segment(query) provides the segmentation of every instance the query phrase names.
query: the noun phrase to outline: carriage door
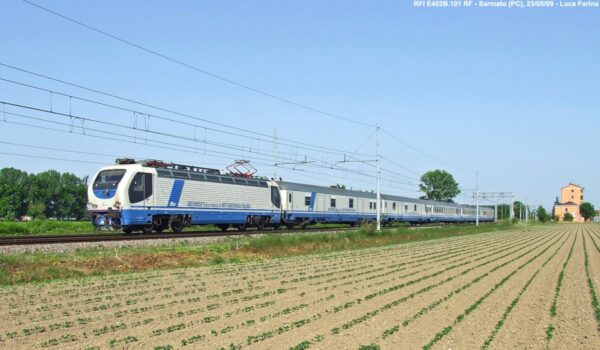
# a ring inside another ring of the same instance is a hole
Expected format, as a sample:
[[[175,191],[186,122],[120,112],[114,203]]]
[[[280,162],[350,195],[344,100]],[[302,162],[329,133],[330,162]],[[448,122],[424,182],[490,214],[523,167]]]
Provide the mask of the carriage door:
[[[130,202],[132,204],[145,207],[149,207],[153,205],[153,200],[151,199],[153,192],[153,187],[152,174],[148,173],[142,173],[140,172],[135,175],[130,185],[128,193]]]
[[[288,202],[287,206],[288,210],[294,210],[294,202],[293,198],[294,196],[292,191],[288,191],[287,193],[288,199],[287,197]]]

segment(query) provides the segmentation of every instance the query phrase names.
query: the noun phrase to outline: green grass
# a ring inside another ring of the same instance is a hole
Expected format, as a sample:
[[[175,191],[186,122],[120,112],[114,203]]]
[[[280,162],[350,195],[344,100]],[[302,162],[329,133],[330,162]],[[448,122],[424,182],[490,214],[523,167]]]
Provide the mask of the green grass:
[[[0,236],[18,236],[31,235],[54,234],[84,233],[96,232],[90,222],[72,221],[37,220],[28,222],[22,222],[0,221]]]
[[[424,228],[417,230],[406,228],[387,229],[378,234],[360,230],[335,233],[313,233],[289,235],[275,234],[252,238],[233,238],[220,242],[204,245],[191,245],[184,242],[180,244],[149,247],[124,247],[117,250],[113,248],[98,248],[59,254],[55,253],[27,253],[16,255],[0,255],[0,286],[26,282],[38,282],[84,276],[104,275],[117,273],[212,265],[227,263],[241,263],[246,261],[270,259],[279,257],[367,248],[442,238],[513,229],[528,229],[528,225],[524,227],[508,224],[489,224],[478,226],[451,226]]]

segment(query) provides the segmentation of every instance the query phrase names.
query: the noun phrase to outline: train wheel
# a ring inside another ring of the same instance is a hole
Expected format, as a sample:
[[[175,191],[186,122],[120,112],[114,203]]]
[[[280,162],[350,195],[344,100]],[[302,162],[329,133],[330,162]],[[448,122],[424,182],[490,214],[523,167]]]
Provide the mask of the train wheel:
[[[259,221],[256,226],[256,229],[260,231],[261,231],[265,230],[265,226],[264,222],[260,221]]]
[[[287,229],[289,229],[289,230],[293,229],[294,225],[293,223],[290,223],[286,224]]]
[[[245,231],[247,229],[247,225],[245,224],[240,224],[236,226],[237,230],[240,231]]]
[[[174,223],[172,223],[171,226],[172,231],[175,233],[181,233],[183,231],[184,227],[185,226],[180,224]]]
[[[163,226],[156,226],[155,229],[156,232],[160,234],[161,233],[164,231],[165,227]]]
[[[124,227],[123,229],[124,233],[129,235],[130,234],[133,232],[133,228],[131,227]]]
[[[153,230],[153,225],[145,225],[143,226],[142,227],[142,232],[145,234],[151,234]]]
[[[281,228],[280,224],[274,224],[273,227],[274,230],[279,230]]]
[[[229,227],[229,225],[217,225],[217,227],[223,231],[226,231]]]

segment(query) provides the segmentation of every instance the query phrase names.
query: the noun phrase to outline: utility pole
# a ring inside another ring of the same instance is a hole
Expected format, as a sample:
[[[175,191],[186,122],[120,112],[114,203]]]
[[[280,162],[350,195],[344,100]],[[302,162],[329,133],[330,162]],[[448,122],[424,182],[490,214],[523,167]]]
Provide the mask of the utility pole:
[[[495,218],[494,222],[497,222],[498,220],[498,205],[497,201],[494,202],[495,214]]]
[[[378,124],[376,126],[376,140],[377,156],[376,160],[377,166],[377,182],[376,180],[377,200],[376,206],[377,214],[377,231],[381,231],[381,199],[380,186],[381,170],[380,166],[381,160],[380,161],[381,156],[380,151],[380,128]]]
[[[512,222],[514,218],[514,193],[511,198],[510,216],[510,221]]]
[[[277,132],[277,128],[275,128],[274,131],[274,155],[273,174],[273,179],[276,180],[277,178],[277,169],[278,163],[277,165],[278,159],[278,149]]]
[[[476,171],[476,189],[475,187],[476,195],[476,226],[479,226],[479,197],[478,178],[478,171]]]

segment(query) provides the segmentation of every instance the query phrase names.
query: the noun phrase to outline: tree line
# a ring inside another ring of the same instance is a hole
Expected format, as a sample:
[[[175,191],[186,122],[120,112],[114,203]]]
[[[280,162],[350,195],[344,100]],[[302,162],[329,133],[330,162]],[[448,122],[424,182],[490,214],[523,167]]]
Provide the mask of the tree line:
[[[61,173],[55,170],[50,170],[36,174],[32,174],[13,168],[1,168],[0,173],[0,219],[13,220],[28,216],[35,219],[51,218],[62,220],[83,218],[86,212],[87,194],[86,180],[69,173]]]

